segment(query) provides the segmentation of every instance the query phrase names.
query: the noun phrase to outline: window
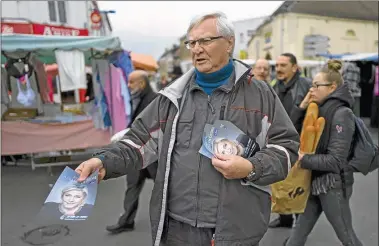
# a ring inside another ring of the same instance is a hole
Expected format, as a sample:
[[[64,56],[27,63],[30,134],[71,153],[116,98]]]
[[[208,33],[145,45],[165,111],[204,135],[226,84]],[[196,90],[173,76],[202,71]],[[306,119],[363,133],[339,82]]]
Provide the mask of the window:
[[[51,22],[58,22],[58,17],[60,23],[67,23],[66,6],[66,2],[62,1],[48,1],[48,3],[49,17]]]
[[[265,40],[265,44],[271,43],[272,32],[268,32],[264,34]]]
[[[248,30],[247,32],[249,37],[250,37],[255,34],[255,30]]]
[[[56,22],[57,20],[56,13],[55,2],[53,1],[48,1],[48,5],[49,15],[50,21]]]
[[[242,33],[240,33],[240,43],[244,43],[244,34]]]
[[[66,5],[65,7],[66,2],[62,1],[58,1],[57,3],[58,3],[59,21],[62,23],[67,23],[66,12],[66,7],[65,9]]]
[[[350,29],[346,31],[345,35],[349,37],[356,37],[356,35],[354,31],[355,30]]]

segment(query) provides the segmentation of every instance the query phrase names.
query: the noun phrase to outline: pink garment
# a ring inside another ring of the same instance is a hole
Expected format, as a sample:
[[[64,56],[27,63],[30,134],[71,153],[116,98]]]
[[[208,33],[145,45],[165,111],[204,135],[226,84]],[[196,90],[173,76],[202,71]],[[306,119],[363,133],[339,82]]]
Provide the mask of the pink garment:
[[[375,96],[379,96],[379,66],[376,66],[375,81],[374,90],[374,94]]]
[[[113,133],[116,133],[127,128],[126,113],[123,98],[121,94],[121,89],[120,72],[122,75],[122,71],[118,68],[117,68],[110,64],[111,69],[111,73],[112,81],[110,81],[108,73],[106,76],[106,79],[104,87],[106,98],[107,96],[108,109],[110,113],[111,121],[112,121]]]
[[[51,102],[55,101],[53,99],[54,88],[53,90],[53,79],[51,75],[47,75],[47,79],[48,91],[48,95]]]

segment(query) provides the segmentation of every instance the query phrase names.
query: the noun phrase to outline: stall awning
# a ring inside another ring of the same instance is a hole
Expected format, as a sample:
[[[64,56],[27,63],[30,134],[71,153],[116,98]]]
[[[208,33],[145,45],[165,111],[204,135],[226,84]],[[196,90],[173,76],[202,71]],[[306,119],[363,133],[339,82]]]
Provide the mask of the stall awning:
[[[85,53],[86,62],[89,62],[89,58],[91,55],[91,49],[96,51],[117,50],[121,50],[121,43],[118,37],[104,37],[64,36],[48,36],[34,35],[12,34],[2,34],[1,37],[2,41],[1,45],[1,49],[3,52],[28,51],[34,51],[43,63],[50,64],[55,63],[55,56],[54,52],[56,49],[67,50],[79,49]],[[6,62],[2,55],[2,63]]]
[[[150,71],[156,71],[159,67],[156,61],[152,56],[148,55],[131,52],[132,53],[130,53],[133,64],[136,69],[142,69]]]
[[[347,55],[342,57],[341,60],[346,61],[367,61],[378,62],[379,60],[379,58],[378,53],[356,53],[358,54]]]

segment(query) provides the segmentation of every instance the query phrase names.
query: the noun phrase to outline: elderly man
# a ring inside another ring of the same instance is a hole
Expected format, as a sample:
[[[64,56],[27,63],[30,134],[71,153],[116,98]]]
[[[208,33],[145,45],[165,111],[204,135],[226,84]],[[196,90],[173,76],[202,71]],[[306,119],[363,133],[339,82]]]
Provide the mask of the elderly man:
[[[110,232],[116,234],[125,231],[130,231],[134,229],[134,221],[137,213],[139,196],[145,183],[146,178],[154,179],[156,175],[157,164],[155,163],[146,168],[139,171],[134,169],[129,170],[126,178],[127,184],[127,188],[124,199],[124,212],[115,225],[107,226],[106,229]],[[156,93],[152,89],[150,85],[147,72],[141,70],[137,70],[130,73],[128,77],[128,86],[131,93],[133,111],[132,118],[132,122],[150,103],[156,97]],[[116,134],[111,142],[115,142],[122,138],[126,131],[121,132]]]
[[[269,62],[265,59],[261,58],[257,60],[253,67],[253,74],[255,78],[255,79],[263,81],[267,83],[271,82],[270,81],[270,67]]]
[[[79,181],[85,180],[95,170],[100,169],[99,179],[113,178],[125,174],[130,166],[141,169],[158,160],[158,168],[151,199],[150,212],[153,245],[177,246],[182,245],[210,246],[212,242],[219,246],[257,246],[266,231],[271,210],[270,191],[270,184],[283,180],[297,157],[299,136],[275,93],[266,83],[254,79],[249,70],[243,63],[231,59],[235,42],[233,26],[223,13],[218,12],[200,16],[194,19],[188,28],[186,46],[191,52],[194,67],[160,92],[158,97],[137,117],[132,126],[121,141],[97,151],[91,159],[82,163],[76,170],[80,175]],[[202,135],[206,124],[212,124],[219,119],[231,122],[252,139],[255,139],[261,149],[247,159],[240,156],[217,154],[211,159],[199,154],[202,143]]]

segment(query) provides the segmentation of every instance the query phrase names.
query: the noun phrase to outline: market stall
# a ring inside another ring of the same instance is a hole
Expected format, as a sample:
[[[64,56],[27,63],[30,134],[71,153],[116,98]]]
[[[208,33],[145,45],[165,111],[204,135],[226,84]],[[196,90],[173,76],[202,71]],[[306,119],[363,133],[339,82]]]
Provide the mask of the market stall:
[[[379,63],[379,57],[378,53],[357,53],[355,54],[346,55],[341,57],[341,60],[344,61],[344,66],[349,66],[357,68],[357,72],[359,72],[359,86],[361,91],[360,100],[360,117],[366,117],[370,118],[370,123],[371,127],[379,127],[379,71],[378,65]]]
[[[1,140],[1,156],[28,154],[31,158],[32,169],[37,167],[75,164],[70,158],[59,161],[38,164],[35,160],[36,157],[40,158],[51,157],[55,160],[63,154],[72,156],[79,151],[96,148],[109,144],[112,132],[126,126],[130,115],[130,109],[126,109],[129,102],[126,95],[129,93],[124,78],[124,70],[128,67],[117,58],[122,56],[125,62],[131,57],[120,54],[111,62],[109,57],[116,53],[123,53],[119,39],[115,37],[79,37],[20,35],[10,34],[12,35],[2,35],[2,63],[6,65],[2,70],[2,95],[8,91],[12,92],[8,102],[3,102],[8,111],[2,115]],[[49,96],[45,96],[49,87],[46,81],[46,74],[59,74],[59,83],[61,91],[68,91],[87,87],[85,78],[86,66],[91,66],[94,91],[94,100],[85,104],[73,104],[73,105],[54,103]],[[117,115],[115,107],[123,106],[124,114]],[[38,70],[37,64],[42,64],[42,69]],[[115,95],[123,91],[124,98],[121,94]],[[120,119],[119,115],[123,115],[124,119]],[[3,78],[3,72],[8,74]],[[8,90],[7,85],[13,87]]]
[[[159,67],[158,64],[154,58],[150,55],[141,54],[133,52],[130,53],[133,64],[135,68],[136,69],[140,69],[148,71],[157,71]]]

